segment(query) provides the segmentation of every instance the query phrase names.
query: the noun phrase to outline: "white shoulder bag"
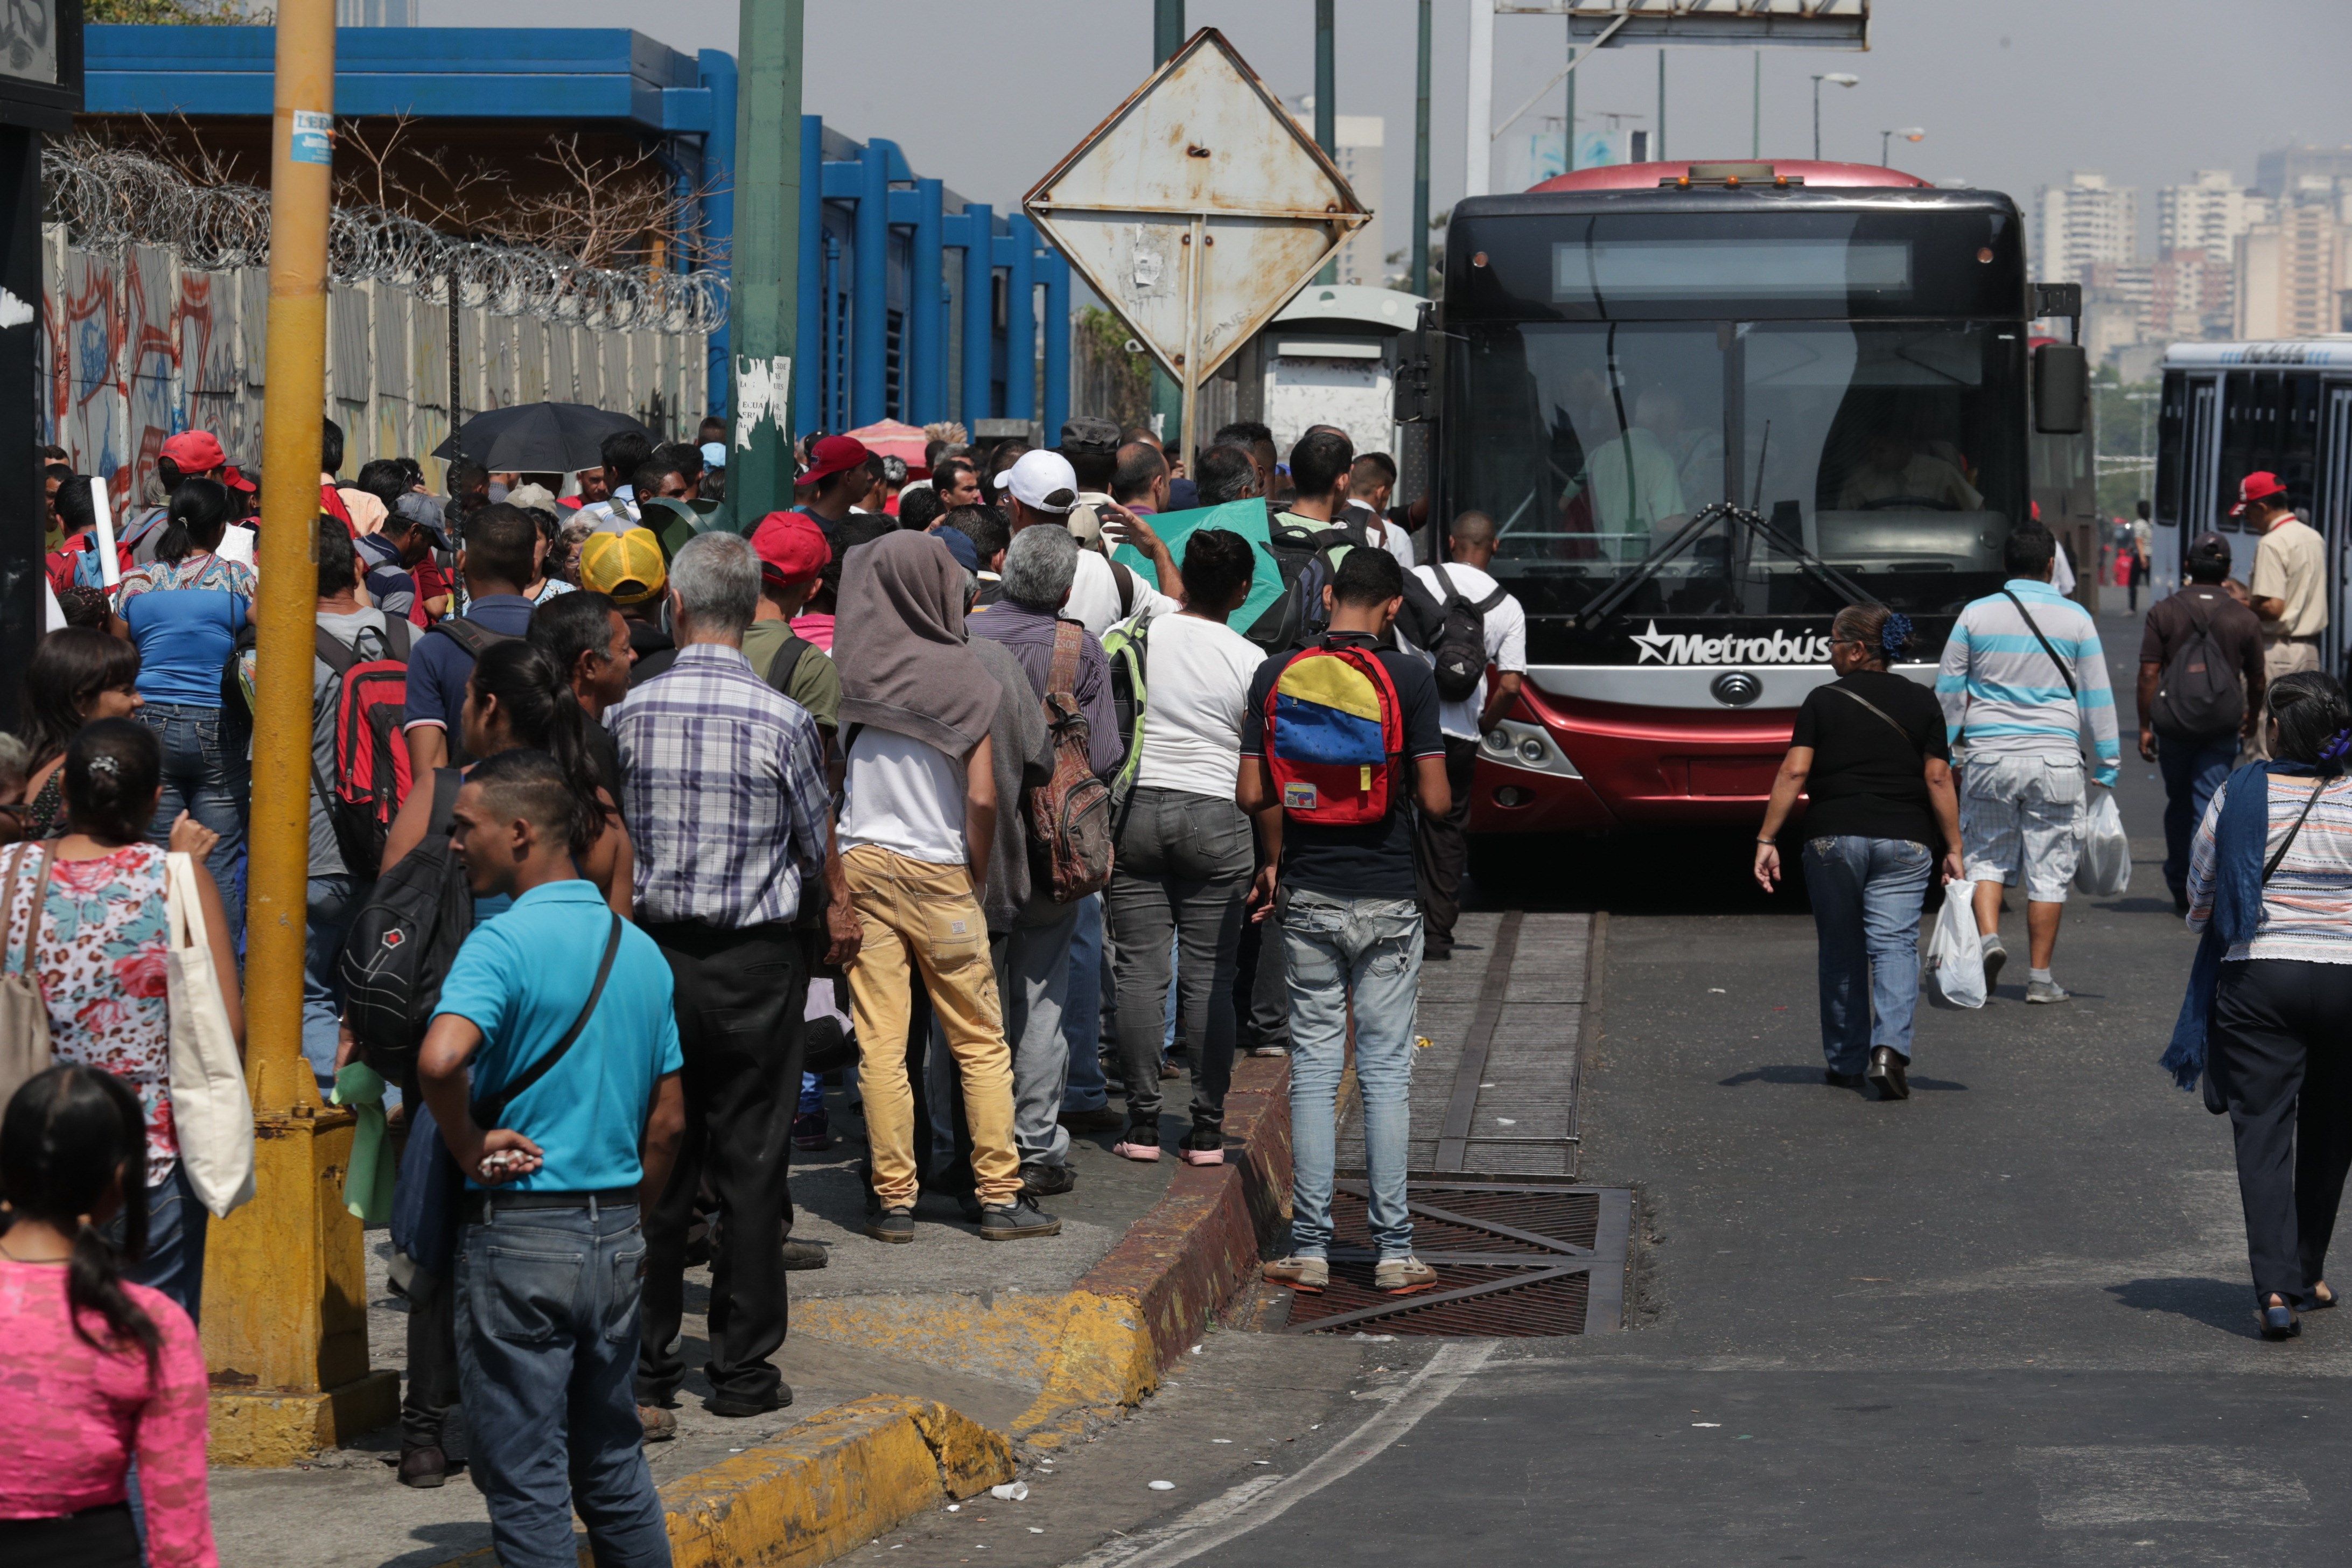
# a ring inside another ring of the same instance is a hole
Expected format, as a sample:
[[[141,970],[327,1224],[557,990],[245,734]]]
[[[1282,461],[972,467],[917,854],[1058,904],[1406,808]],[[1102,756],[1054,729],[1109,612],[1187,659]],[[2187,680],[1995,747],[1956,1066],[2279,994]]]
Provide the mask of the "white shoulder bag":
[[[250,1097],[209,942],[204,910],[189,855],[174,852],[166,856],[168,921],[166,976],[169,1016],[171,1095],[182,1160],[197,1197],[215,1217],[223,1217],[254,1197],[254,1121]]]

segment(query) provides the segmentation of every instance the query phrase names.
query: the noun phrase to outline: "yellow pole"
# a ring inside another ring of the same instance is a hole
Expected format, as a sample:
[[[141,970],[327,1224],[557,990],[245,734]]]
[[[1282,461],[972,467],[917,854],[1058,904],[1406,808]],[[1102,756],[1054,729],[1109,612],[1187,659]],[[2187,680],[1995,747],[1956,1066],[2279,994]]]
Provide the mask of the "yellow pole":
[[[257,558],[257,645],[246,987],[248,1072],[257,1117],[256,1200],[216,1226],[208,1251],[203,1324],[214,1389],[211,1450],[215,1463],[282,1466],[392,1418],[397,1408],[397,1377],[368,1372],[362,1229],[341,1201],[354,1124],[351,1112],[323,1107],[300,1046],[307,888],[317,488],[323,409],[335,37],[333,0],[278,0],[277,20],[262,512]]]

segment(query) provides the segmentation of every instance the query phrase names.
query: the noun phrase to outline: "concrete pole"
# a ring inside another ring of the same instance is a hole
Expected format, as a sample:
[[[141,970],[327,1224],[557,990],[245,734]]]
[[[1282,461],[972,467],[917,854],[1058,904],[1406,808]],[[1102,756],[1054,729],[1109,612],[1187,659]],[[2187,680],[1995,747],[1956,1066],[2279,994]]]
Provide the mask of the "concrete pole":
[[[1661,163],[1666,159],[1667,96],[1666,91],[1666,51],[1663,47],[1658,51],[1657,65],[1657,98],[1655,146],[1653,157]]]
[[[1465,116],[1465,196],[1484,195],[1491,191],[1493,52],[1494,11],[1492,0],[1471,0],[1469,11],[1467,85]]]
[[[1429,253],[1430,204],[1431,79],[1433,33],[1432,0],[1419,0],[1413,190],[1412,229],[1408,243],[1412,292],[1427,299],[1430,295]]]
[[[1575,166],[1575,130],[1578,72],[1571,68],[1567,74],[1564,86],[1563,116],[1563,173],[1573,173]],[[1572,19],[1568,60],[1572,68],[1578,55],[1573,44]]]
[[[1754,51],[1752,68],[1751,119],[1751,159],[1760,159],[1760,111],[1761,49]]]
[[[740,0],[734,230],[729,331],[735,382],[727,505],[736,529],[745,532],[767,512],[790,508],[793,495],[792,397],[801,289],[803,0]]]
[[[340,1173],[350,1163],[354,1116],[322,1106],[301,1042],[312,726],[311,688],[319,459],[325,387],[335,28],[334,0],[280,0],[277,20],[261,529],[255,611],[257,635],[245,994],[248,1079],[257,1119],[255,1200],[215,1225],[208,1252],[202,1333],[212,1374],[211,1456],[214,1463],[282,1466],[394,1417],[397,1376],[368,1372],[361,1226],[342,1205]]]
[[[1316,143],[1336,162],[1336,78],[1334,0],[1317,0],[1315,11],[1315,70],[1316,74],[1314,120]],[[1314,281],[1320,286],[1338,283],[1337,253],[1318,272]]]

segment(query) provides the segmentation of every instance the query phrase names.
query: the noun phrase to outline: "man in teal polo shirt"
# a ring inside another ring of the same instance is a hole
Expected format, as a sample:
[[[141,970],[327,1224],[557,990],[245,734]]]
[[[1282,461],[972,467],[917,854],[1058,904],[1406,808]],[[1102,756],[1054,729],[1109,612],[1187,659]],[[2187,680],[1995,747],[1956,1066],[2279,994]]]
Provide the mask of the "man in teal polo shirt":
[[[468,936],[448,974],[420,1055],[421,1088],[467,1185],[455,1276],[460,1386],[473,1434],[474,1476],[488,1502],[498,1558],[509,1568],[572,1568],[572,1511],[585,1521],[595,1560],[608,1568],[667,1568],[671,1559],[632,1390],[645,1246],[638,1217],[666,1184],[686,1121],[669,966],[649,937],[614,916],[572,858],[576,802],[552,757],[522,748],[477,764],[455,803],[452,840],[477,896],[512,894],[511,909]],[[499,1105],[488,1129],[476,1123],[475,1106]]]

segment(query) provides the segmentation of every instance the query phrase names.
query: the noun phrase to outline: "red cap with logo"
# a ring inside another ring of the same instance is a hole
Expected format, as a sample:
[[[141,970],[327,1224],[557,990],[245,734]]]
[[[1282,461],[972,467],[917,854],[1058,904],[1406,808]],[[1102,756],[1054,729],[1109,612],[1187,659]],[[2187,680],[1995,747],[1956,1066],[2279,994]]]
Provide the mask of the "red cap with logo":
[[[831,548],[815,521],[803,511],[774,511],[764,517],[752,531],[751,542],[761,563],[763,578],[787,587],[815,579],[833,557]]]
[[[189,430],[172,437],[163,443],[160,456],[171,460],[183,476],[204,473],[222,468],[226,462],[225,451],[215,436],[204,430]]]
[[[871,454],[863,443],[848,436],[828,436],[819,439],[811,449],[809,465],[797,477],[795,482],[800,485],[813,484],[822,479],[863,465]]]
[[[2286,489],[2272,471],[2253,471],[2242,479],[2240,501],[2228,513],[2233,517],[2242,515],[2249,504],[2284,495]]]

